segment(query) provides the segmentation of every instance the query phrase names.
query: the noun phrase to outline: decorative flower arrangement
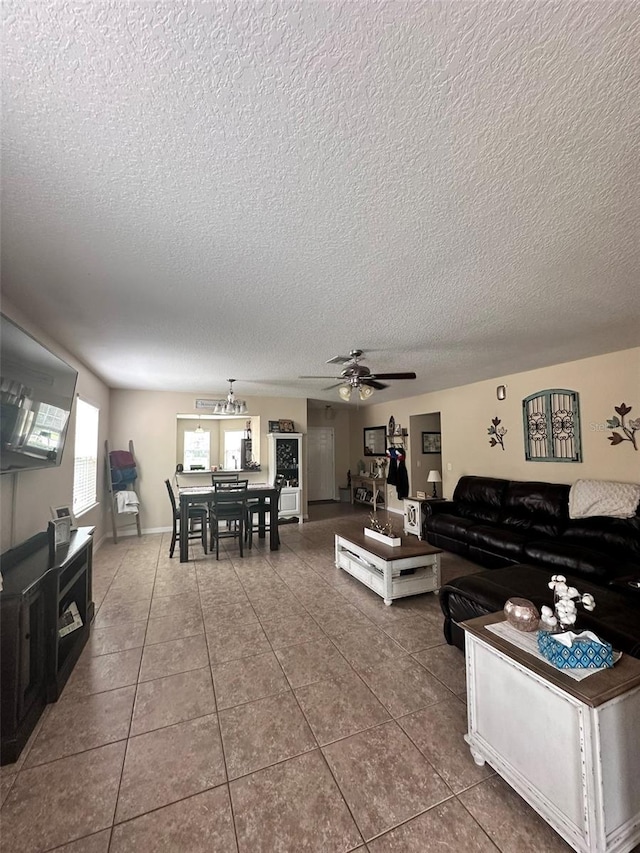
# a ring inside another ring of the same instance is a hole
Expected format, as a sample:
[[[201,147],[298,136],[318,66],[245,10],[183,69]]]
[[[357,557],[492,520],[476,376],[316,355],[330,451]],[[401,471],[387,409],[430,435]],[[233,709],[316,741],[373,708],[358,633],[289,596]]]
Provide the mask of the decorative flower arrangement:
[[[589,593],[580,594],[575,587],[567,586],[566,579],[563,575],[553,575],[548,585],[554,592],[554,610],[545,605],[541,609],[541,622],[547,630],[556,630],[559,626],[562,631],[568,630],[576,623],[577,609],[576,602],[581,603],[585,610],[593,611],[595,607],[594,597]]]
[[[378,519],[376,515],[372,513],[370,516],[370,528],[376,532],[386,536],[392,537],[395,535],[393,526],[391,522],[387,522],[384,526]]]

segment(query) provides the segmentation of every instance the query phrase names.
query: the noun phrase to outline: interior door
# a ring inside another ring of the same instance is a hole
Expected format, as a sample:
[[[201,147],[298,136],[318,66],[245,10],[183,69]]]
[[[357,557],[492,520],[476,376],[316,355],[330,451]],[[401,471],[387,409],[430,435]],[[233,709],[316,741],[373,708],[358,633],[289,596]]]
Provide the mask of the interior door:
[[[308,474],[307,491],[309,501],[328,500],[335,500],[335,468],[334,445],[334,427],[309,427],[307,438],[307,470]]]

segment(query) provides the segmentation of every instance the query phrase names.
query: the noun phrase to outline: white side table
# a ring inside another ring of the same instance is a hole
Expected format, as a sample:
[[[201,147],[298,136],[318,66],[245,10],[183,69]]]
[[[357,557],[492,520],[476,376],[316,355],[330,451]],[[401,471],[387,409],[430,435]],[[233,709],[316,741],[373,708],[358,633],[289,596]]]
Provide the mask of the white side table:
[[[577,852],[582,853],[629,853],[640,840],[640,660],[625,655],[612,669],[602,670],[580,682],[486,630],[486,625],[503,620],[503,614],[492,614],[462,623],[465,632],[469,731],[465,737],[477,764],[489,763]]]
[[[442,498],[421,498],[410,496],[407,498],[403,499],[404,533],[416,535],[419,540],[422,540],[422,534],[424,521],[427,516],[431,514],[431,503],[445,500]]]

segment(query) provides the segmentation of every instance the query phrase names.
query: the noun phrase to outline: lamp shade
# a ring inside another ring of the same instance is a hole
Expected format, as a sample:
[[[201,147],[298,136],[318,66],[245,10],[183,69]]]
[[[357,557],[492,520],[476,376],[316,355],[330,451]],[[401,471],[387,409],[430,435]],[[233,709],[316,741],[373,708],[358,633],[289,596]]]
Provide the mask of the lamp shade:
[[[361,385],[359,388],[359,396],[361,400],[365,400],[369,398],[373,393],[373,388],[367,385]]]
[[[433,484],[432,498],[437,498],[437,488],[436,484],[442,482],[441,473],[437,470],[430,470],[426,481]]]
[[[343,385],[339,388],[338,392],[341,398],[346,401],[349,401],[351,396],[351,387],[348,385]]]

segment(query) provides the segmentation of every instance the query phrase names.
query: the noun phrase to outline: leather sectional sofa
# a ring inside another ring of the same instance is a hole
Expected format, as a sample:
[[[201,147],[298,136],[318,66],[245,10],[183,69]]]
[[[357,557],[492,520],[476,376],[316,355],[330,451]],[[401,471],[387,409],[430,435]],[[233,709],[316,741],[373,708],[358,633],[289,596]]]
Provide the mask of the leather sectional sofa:
[[[432,513],[425,521],[426,539],[433,545],[458,554],[489,568],[497,568],[524,563],[530,563],[548,568],[549,573],[568,573],[604,586],[621,577],[640,574],[640,508],[632,519],[597,517],[571,520],[568,513],[569,485],[513,481],[486,477],[464,476],[457,484],[452,500],[431,504]]]
[[[640,506],[632,519],[596,517],[570,520],[568,511],[569,485],[466,476],[457,483],[452,500],[434,503],[424,525],[425,538],[433,545],[465,557],[492,570],[459,578],[441,587],[440,599],[445,618],[444,630],[447,641],[464,649],[464,632],[457,625],[467,619],[502,609],[507,598],[514,595],[529,598],[539,606],[552,603],[552,595],[547,586],[551,574],[562,573],[582,592],[592,592],[596,600],[596,610],[591,615],[580,611],[578,627],[589,627],[603,635],[623,651],[640,657],[640,591],[628,581],[640,580]]]

